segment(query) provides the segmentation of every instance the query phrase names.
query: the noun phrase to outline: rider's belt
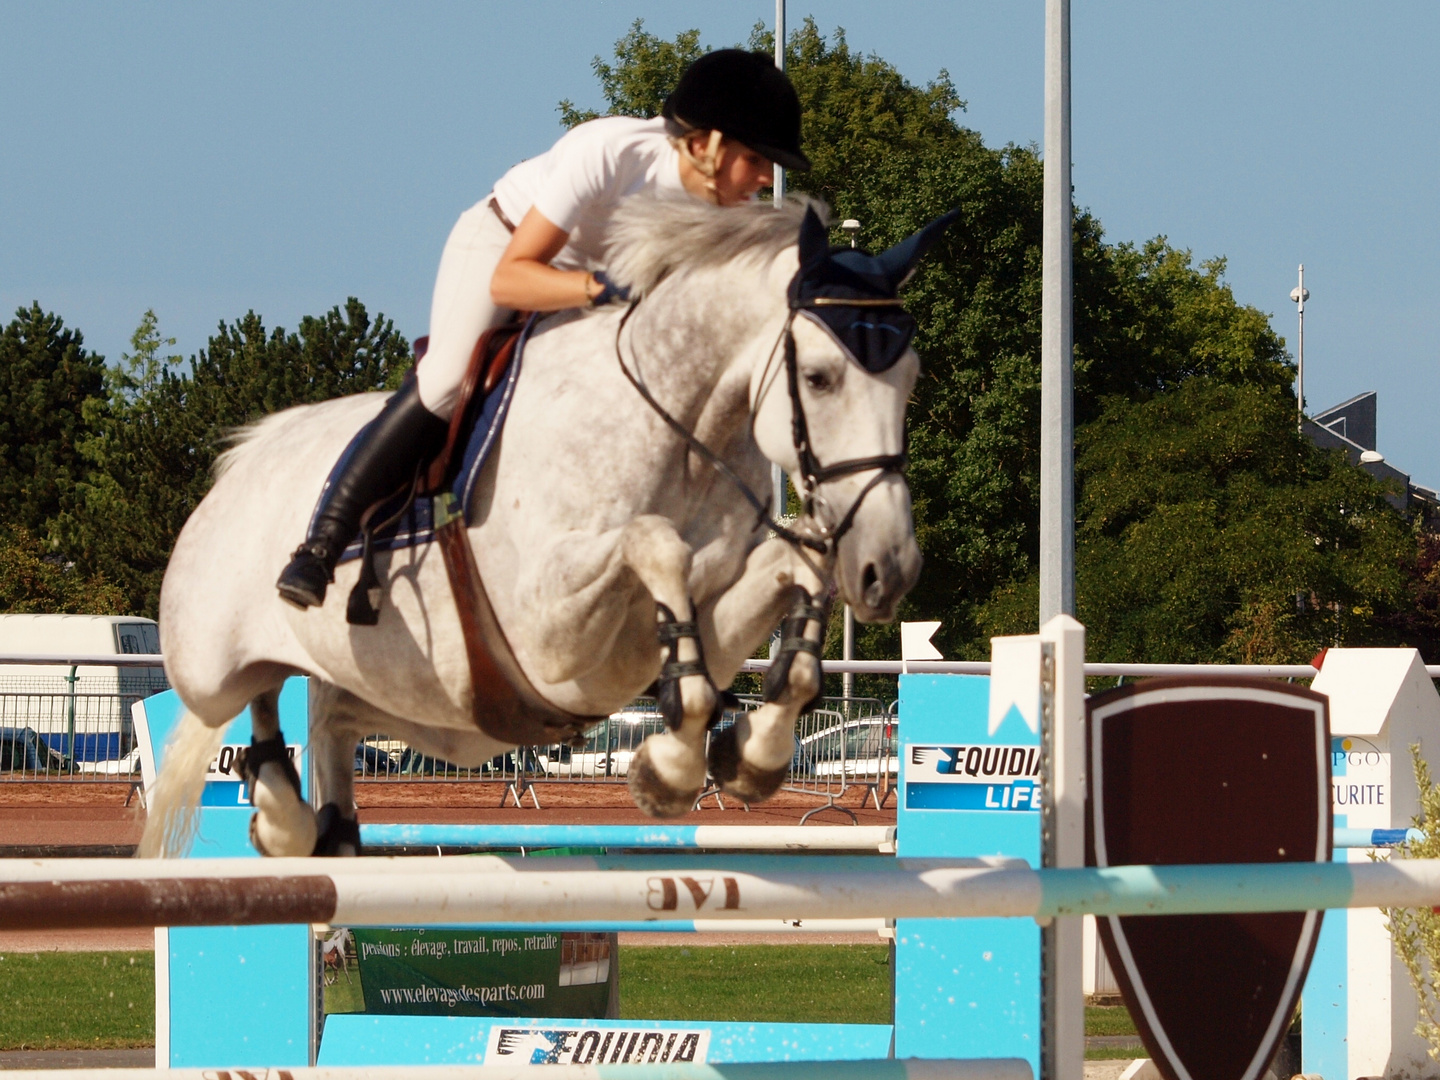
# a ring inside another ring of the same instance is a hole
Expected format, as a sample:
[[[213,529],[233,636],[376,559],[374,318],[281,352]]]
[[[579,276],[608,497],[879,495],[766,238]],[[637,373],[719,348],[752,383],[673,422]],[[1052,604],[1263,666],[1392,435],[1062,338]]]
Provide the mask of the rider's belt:
[[[516,229],[515,224],[511,222],[502,209],[496,198],[492,196],[488,202],[490,208],[507,231],[513,234]]]

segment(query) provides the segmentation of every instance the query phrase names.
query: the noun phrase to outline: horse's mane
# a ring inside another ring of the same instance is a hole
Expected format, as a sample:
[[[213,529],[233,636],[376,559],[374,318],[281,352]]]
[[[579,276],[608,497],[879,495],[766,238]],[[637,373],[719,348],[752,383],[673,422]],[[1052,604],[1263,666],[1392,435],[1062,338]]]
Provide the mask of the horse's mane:
[[[606,273],[641,296],[672,272],[720,265],[740,260],[767,262],[798,240],[799,225],[807,207],[814,207],[824,221],[829,222],[826,204],[801,197],[789,197],[780,209],[768,203],[722,208],[688,197],[670,198],[636,197],[622,201],[610,218]]]

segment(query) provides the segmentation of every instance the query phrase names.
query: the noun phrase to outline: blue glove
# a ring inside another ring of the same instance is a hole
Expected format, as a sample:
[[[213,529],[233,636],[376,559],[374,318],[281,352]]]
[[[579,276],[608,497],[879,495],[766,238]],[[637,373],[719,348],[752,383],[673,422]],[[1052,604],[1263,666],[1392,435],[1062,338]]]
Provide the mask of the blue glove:
[[[602,286],[602,290],[588,303],[592,307],[600,307],[613,302],[628,302],[630,298],[630,291],[628,287],[616,285],[603,271],[595,271],[592,275],[597,282]]]

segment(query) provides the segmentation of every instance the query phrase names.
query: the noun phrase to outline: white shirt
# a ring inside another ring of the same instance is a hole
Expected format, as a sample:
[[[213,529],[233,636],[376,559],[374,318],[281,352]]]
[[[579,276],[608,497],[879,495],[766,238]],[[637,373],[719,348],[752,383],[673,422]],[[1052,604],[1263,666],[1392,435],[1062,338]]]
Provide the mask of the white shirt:
[[[604,249],[603,223],[618,200],[636,194],[676,194],[684,192],[679,173],[679,155],[667,138],[663,117],[647,120],[625,117],[605,117],[580,124],[565,134],[549,151],[514,166],[495,184],[494,195],[509,220],[517,225],[532,206],[556,226],[569,233],[568,242],[550,264],[560,269],[600,269]]]
[[[637,120],[633,117],[604,117],[571,127],[547,152],[523,161],[495,182],[495,198],[507,217],[518,226],[532,206],[571,237],[550,263],[558,269],[598,269],[605,249],[602,226],[617,201],[634,194],[676,194],[685,192],[680,180],[680,157],[665,133],[665,120]]]

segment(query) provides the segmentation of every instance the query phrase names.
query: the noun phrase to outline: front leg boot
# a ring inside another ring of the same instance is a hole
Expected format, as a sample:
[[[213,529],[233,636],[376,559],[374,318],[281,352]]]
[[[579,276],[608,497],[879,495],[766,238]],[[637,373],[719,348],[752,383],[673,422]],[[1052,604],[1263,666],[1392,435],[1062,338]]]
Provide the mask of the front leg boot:
[[[820,701],[823,694],[823,648],[829,612],[828,601],[815,602],[805,589],[797,589],[798,595],[790,612],[781,623],[781,640],[779,649],[765,677],[763,695],[765,702],[780,702],[791,689],[792,664],[799,653],[807,653],[815,658],[816,670],[815,689],[800,710],[801,715],[811,712]]]
[[[331,857],[337,856],[352,857],[362,855],[358,818],[345,818],[338,804],[331,802],[322,806],[316,815],[317,835],[313,855]]]
[[[256,810],[251,819],[249,832],[252,845],[262,855],[282,857],[304,856],[312,853],[316,838],[316,817],[303,796],[299,776],[291,759],[282,732],[261,741],[252,738],[250,746],[238,755],[237,768],[246,783],[249,800]]]

